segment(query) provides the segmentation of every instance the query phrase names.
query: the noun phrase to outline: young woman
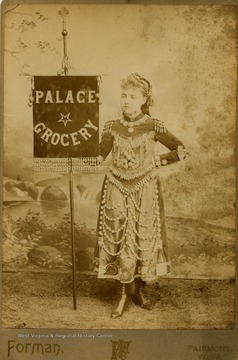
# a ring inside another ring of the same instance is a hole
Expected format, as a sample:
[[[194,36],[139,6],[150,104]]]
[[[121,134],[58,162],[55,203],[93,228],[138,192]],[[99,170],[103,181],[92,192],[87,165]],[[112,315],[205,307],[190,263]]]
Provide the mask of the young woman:
[[[166,275],[170,270],[170,264],[166,236],[164,208],[158,171],[159,165],[167,165],[178,161],[185,156],[182,143],[167,130],[162,121],[150,116],[149,109],[152,104],[152,90],[149,81],[137,74],[131,74],[122,82],[121,103],[123,115],[120,119],[109,121],[105,124],[100,145],[100,154],[97,161],[102,162],[112,150],[112,158],[111,165],[105,177],[102,189],[102,195],[99,213],[98,228],[98,242],[96,248],[96,266],[99,278],[107,278],[119,280],[120,286],[120,297],[116,306],[112,311],[111,317],[116,318],[121,316],[128,303],[130,284],[135,282],[134,301],[139,304],[142,308],[151,309],[151,302],[143,296],[143,287],[145,283],[157,280],[159,276]],[[157,140],[171,150],[166,154],[154,157],[154,148]]]

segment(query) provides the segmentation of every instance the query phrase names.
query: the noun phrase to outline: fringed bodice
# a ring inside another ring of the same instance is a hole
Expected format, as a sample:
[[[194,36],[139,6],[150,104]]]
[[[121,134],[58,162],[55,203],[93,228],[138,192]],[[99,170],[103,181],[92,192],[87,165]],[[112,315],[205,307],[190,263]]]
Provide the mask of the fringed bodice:
[[[177,148],[183,144],[171,134],[167,130],[164,126],[163,122],[157,119],[152,118],[148,115],[144,115],[133,127],[133,131],[130,131],[131,126],[124,125],[130,123],[127,121],[122,121],[122,119],[109,121],[105,124],[102,136],[102,140],[100,146],[100,154],[104,159],[112,150],[112,160],[110,170],[113,175],[120,179],[131,181],[134,179],[138,179],[146,175],[155,168],[154,155],[154,148],[157,141],[160,142],[171,150],[168,154],[161,156],[161,159],[166,160],[166,165],[179,160],[177,152]]]
[[[149,131],[151,132],[141,134],[134,137],[125,137],[117,132],[114,136],[114,139],[112,151],[112,164],[111,169],[114,173],[118,173],[118,176],[122,178],[127,178],[129,179],[141,176],[146,172],[154,167],[153,160],[153,150],[155,145],[154,136],[155,135],[153,131]]]

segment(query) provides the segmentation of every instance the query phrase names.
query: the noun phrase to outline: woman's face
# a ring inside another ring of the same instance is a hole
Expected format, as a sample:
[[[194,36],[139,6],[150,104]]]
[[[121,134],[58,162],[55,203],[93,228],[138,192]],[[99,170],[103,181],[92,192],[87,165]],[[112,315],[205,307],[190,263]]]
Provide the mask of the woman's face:
[[[141,88],[131,87],[127,87],[129,88],[122,89],[121,96],[121,104],[122,110],[125,115],[129,117],[134,117],[140,114],[141,112],[141,106],[146,102],[146,98],[143,94],[143,90]]]

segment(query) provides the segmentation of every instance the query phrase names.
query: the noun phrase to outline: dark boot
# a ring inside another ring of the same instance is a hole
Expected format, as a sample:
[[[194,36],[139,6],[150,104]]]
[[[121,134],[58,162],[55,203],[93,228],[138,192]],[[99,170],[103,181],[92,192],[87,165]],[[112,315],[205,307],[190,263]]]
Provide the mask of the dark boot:
[[[144,309],[151,310],[152,310],[153,307],[150,300],[145,297],[143,289],[144,289],[145,283],[145,282],[140,279],[135,279],[135,285],[134,302]]]
[[[128,305],[128,293],[127,284],[121,283],[120,284],[120,297],[118,302],[114,309],[112,310],[111,314],[111,318],[116,318],[121,317],[123,313],[126,309]]]

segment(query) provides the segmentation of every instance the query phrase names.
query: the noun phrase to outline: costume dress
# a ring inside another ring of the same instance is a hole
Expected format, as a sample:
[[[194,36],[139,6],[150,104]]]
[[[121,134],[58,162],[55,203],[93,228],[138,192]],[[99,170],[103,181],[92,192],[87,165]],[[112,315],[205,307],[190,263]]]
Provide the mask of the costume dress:
[[[154,148],[157,140],[171,150],[159,158],[163,163],[169,164],[180,160],[177,152],[178,146],[184,145],[166,129],[162,121],[141,113],[135,120],[141,119],[141,122],[130,131],[128,126],[123,126],[123,121],[128,120],[124,115],[122,119],[109,121],[105,124],[100,145],[100,155],[105,159],[112,150],[112,162],[106,174],[103,184],[98,223],[98,239],[95,251],[96,267],[99,278],[109,278],[118,280],[123,283],[131,283],[137,276],[147,282],[156,280],[159,276],[166,275],[170,270],[170,262],[167,244],[164,209],[159,172],[154,160]]]

